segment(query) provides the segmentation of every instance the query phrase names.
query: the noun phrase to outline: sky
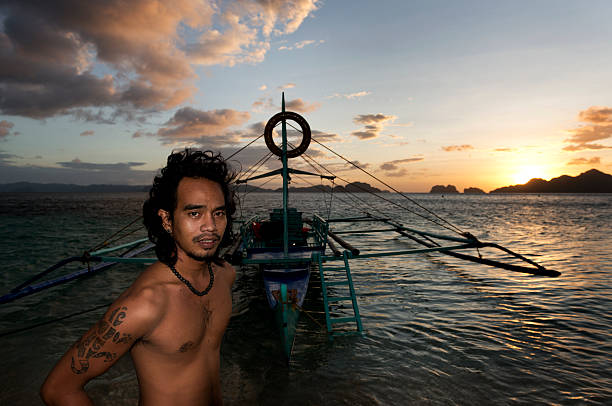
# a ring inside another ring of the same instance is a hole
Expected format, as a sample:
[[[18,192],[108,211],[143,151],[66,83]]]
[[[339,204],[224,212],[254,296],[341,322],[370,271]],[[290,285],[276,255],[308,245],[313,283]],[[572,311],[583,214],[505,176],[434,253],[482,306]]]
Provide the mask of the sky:
[[[266,121],[279,111],[284,90],[288,109],[302,115],[310,125],[314,139],[403,192],[427,192],[435,185],[455,185],[459,191],[474,186],[486,191],[539,177],[547,180],[564,174],[575,176],[592,168],[612,174],[612,2],[603,0],[585,2],[558,0],[501,1],[383,0],[379,1],[255,0],[204,1],[200,0],[0,0],[0,183],[18,182],[149,185],[172,151],[188,147],[215,150],[227,157],[262,134]],[[366,182],[387,189],[360,171],[343,168],[340,159],[314,141],[305,154],[345,180]],[[263,137],[232,159],[235,169],[248,170],[268,153]],[[301,157],[289,160],[292,167],[310,170]],[[266,161],[259,173],[279,166],[275,158]],[[293,179],[294,186],[309,186],[300,179]]]

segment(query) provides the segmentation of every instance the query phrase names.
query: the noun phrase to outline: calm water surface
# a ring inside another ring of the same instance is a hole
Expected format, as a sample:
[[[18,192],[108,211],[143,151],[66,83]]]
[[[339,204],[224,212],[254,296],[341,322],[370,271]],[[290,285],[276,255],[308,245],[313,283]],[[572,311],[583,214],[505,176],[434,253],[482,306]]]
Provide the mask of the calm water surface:
[[[447,256],[430,254],[350,262],[366,335],[329,341],[318,323],[323,322],[322,301],[315,287],[305,305],[311,317],[302,316],[291,365],[284,364],[272,316],[267,309],[260,276],[251,268],[239,270],[234,292],[235,316],[228,327],[222,349],[222,384],[226,405],[384,405],[407,404],[445,405],[488,404],[612,404],[612,286],[612,241],[611,232],[612,195],[567,195],[455,196],[411,195],[414,199],[484,241],[498,242],[562,273],[560,278],[536,277],[464,262]],[[1,294],[60,259],[84,252],[138,216],[145,194],[0,194],[0,252],[3,262],[0,290]],[[68,347],[105,312],[101,309],[13,334],[5,333],[108,303],[128,286],[143,267],[122,265],[97,275],[58,287],[0,307],[1,405],[39,405],[37,391],[49,370]],[[137,380],[129,357],[124,357],[109,372],[89,383],[87,389],[98,405],[137,405],[138,398]],[[354,204],[399,220],[408,225],[422,227],[428,223],[392,204],[360,195],[361,202],[339,194],[334,197],[331,216],[360,215]],[[416,249],[415,245],[391,233],[365,235],[349,240],[364,251]],[[279,204],[277,194],[251,194],[246,197],[239,214],[246,216]],[[301,194],[296,198],[304,212],[328,213],[330,203],[318,195]],[[400,196],[388,195],[389,200],[411,207]]]

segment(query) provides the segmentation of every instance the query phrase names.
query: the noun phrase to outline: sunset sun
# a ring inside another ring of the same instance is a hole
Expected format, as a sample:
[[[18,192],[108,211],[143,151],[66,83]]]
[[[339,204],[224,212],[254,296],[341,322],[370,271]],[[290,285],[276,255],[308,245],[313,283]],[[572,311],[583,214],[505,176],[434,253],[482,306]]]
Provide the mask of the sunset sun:
[[[530,180],[534,178],[546,178],[546,171],[540,166],[530,165],[528,166],[522,166],[516,169],[512,175],[512,179],[515,184],[525,184]]]

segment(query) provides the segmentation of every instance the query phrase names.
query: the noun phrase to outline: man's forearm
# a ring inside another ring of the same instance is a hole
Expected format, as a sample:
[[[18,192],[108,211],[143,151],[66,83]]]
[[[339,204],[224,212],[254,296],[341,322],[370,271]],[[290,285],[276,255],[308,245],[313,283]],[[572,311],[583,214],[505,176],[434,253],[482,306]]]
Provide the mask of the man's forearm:
[[[48,406],[93,406],[94,404],[83,389],[82,390],[66,393],[61,393],[61,388],[54,388],[46,391],[44,387],[41,393],[41,397],[44,403]]]

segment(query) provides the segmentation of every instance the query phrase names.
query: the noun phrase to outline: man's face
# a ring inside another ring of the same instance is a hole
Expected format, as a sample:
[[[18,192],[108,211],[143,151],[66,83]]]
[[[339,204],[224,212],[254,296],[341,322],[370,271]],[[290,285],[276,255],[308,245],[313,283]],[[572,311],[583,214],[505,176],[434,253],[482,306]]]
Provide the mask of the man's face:
[[[177,190],[177,202],[172,221],[166,211],[160,209],[159,214],[162,219],[164,227],[171,232],[177,246],[178,259],[188,257],[200,261],[206,260],[214,255],[223,237],[227,223],[225,200],[221,187],[218,183],[202,178],[183,178],[179,183]]]

